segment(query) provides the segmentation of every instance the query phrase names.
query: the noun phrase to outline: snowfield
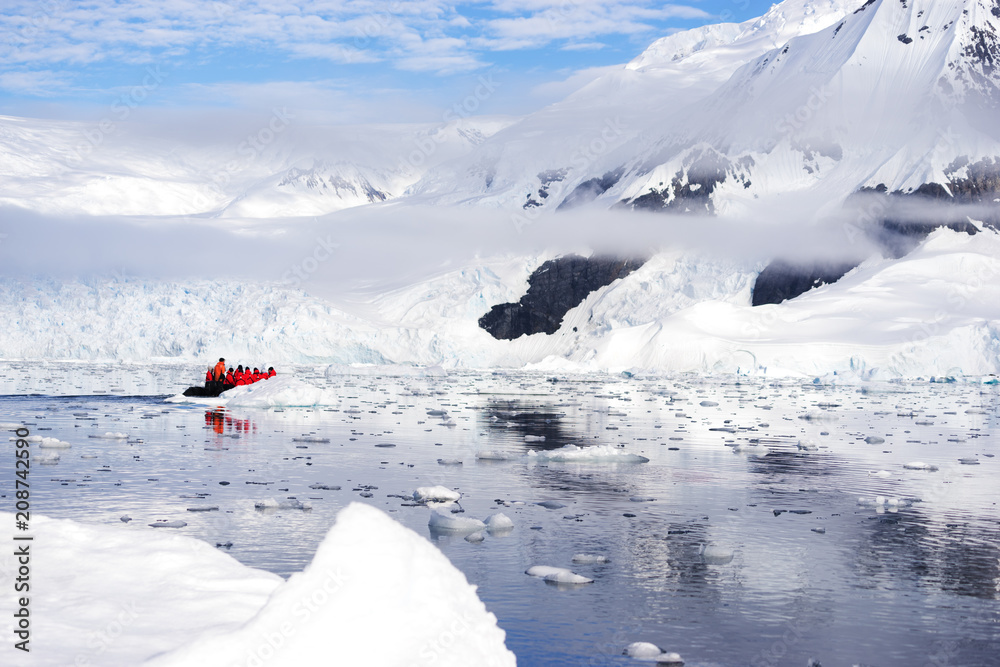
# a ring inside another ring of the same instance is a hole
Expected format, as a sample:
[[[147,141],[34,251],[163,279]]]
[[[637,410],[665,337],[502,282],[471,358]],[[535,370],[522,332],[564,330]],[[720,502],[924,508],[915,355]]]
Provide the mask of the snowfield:
[[[406,665],[416,657],[438,666],[515,665],[514,655],[504,647],[505,636],[464,577],[435,546],[373,507],[355,503],[343,509],[307,568],[286,581],[276,575],[248,567],[201,540],[155,531],[141,531],[32,517],[35,551],[32,558],[33,587],[31,596],[32,630],[30,663],[6,641],[0,653],[4,665],[60,666],[79,664],[175,666],[267,664],[271,665],[354,664]],[[13,557],[3,556],[0,581],[6,590],[13,590]],[[13,514],[1,513],[7,539],[14,524]],[[2,608],[7,619],[11,619],[13,598],[5,595]],[[439,641],[445,633],[452,641]]]
[[[907,376],[1000,374],[1000,235],[988,230],[972,236],[941,229],[910,255],[898,260],[872,258],[840,280],[785,303],[751,308],[750,294],[758,266],[715,260],[678,251],[655,254],[640,270],[591,294],[582,304],[568,312],[558,333],[498,342],[477,326],[478,318],[498,301],[517,301],[538,258],[522,259],[518,272],[493,272],[493,266],[510,266],[506,259],[453,271],[405,289],[374,296],[357,315],[304,292],[275,286],[202,281],[185,284],[126,282],[70,283],[7,281],[0,297],[0,314],[16,325],[0,330],[0,352],[4,358],[201,362],[222,352],[232,359],[267,359],[269,364],[395,364],[410,368],[439,365],[448,368],[522,368],[557,371],[737,372],[776,375],[842,375],[844,381]],[[337,404],[337,396],[324,397],[316,387],[288,385],[288,377],[228,392],[223,398],[244,406]]]

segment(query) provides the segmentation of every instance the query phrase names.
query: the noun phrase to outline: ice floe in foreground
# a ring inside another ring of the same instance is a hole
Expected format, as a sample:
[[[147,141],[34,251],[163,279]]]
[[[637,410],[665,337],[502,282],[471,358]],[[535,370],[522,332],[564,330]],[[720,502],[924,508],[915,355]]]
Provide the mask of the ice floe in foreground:
[[[458,501],[461,497],[460,493],[443,486],[438,485],[431,487],[419,487],[412,493],[414,501],[423,503],[435,501],[440,502]]]
[[[354,503],[341,511],[307,568],[286,581],[272,574],[245,566],[207,543],[168,531],[85,525],[77,522],[33,516],[32,529],[36,541],[46,546],[32,554],[32,576],[45,584],[32,592],[32,667],[86,664],[96,667],[127,664],[172,667],[211,665],[264,664],[277,667],[322,664],[410,664],[421,660],[440,667],[475,665],[514,666],[516,657],[504,646],[505,635],[466,579],[434,545],[373,507]],[[0,664],[23,664],[11,641],[0,647]],[[10,540],[14,516],[0,512],[1,537]],[[16,570],[0,568],[0,587],[12,591]]]
[[[535,565],[528,568],[525,573],[533,577],[541,578],[547,582],[559,584],[586,584],[593,583],[594,580],[575,573],[568,569],[550,566]]]

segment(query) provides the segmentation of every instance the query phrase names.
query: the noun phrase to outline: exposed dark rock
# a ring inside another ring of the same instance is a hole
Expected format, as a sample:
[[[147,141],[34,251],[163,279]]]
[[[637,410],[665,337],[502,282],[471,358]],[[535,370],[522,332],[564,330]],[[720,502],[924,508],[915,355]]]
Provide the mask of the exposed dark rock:
[[[793,264],[782,261],[775,261],[765,268],[757,278],[752,293],[752,306],[758,306],[768,304],[777,304],[796,297],[816,287],[826,284],[834,283],[861,262],[840,262],[801,264]]]
[[[913,39],[904,33],[897,36],[897,39],[904,44],[909,44],[913,42]]]
[[[732,160],[712,148],[694,151],[685,161],[685,167],[676,173],[667,187],[660,189],[653,188],[648,192],[624,204],[630,207],[640,210],[681,213],[702,213],[715,214],[715,207],[711,197],[718,185],[730,178],[740,183],[746,188],[750,187],[749,172],[756,162],[748,156]]]
[[[516,303],[507,303],[496,305],[479,320],[479,325],[497,339],[513,340],[523,335],[538,333],[552,334],[558,330],[566,313],[572,308],[580,304],[590,293],[627,275],[642,265],[646,260],[633,258],[599,257],[584,258],[577,255],[570,255],[545,262],[530,275],[528,292]]]
[[[590,179],[579,184],[558,206],[556,210],[563,210],[573,208],[593,201],[612,187],[619,181],[625,170],[621,168],[605,173],[602,177]]]
[[[529,193],[527,199],[521,208],[526,209],[543,206],[541,200],[547,199],[549,195],[548,191],[551,184],[557,182],[564,180],[569,170],[563,167],[562,169],[553,169],[544,171],[537,174],[540,184],[540,186],[537,191],[538,200],[534,199],[533,194]]]

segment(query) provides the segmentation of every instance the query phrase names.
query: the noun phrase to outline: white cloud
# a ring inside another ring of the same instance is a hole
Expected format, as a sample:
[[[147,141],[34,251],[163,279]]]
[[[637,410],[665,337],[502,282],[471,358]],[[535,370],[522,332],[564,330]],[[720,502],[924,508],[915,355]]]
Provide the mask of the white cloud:
[[[669,19],[705,19],[709,15],[696,7],[643,0],[469,0],[455,4],[439,0],[241,0],[202,2],[195,0],[91,0],[84,4],[73,0],[11,0],[0,11],[0,62],[10,67],[47,67],[53,64],[82,65],[104,62],[149,63],[196,53],[209,58],[213,52],[248,49],[281,57],[321,59],[340,64],[384,61],[400,69],[446,73],[463,72],[488,65],[483,52],[545,47],[554,43],[568,49],[598,48],[600,37],[662,33]]]

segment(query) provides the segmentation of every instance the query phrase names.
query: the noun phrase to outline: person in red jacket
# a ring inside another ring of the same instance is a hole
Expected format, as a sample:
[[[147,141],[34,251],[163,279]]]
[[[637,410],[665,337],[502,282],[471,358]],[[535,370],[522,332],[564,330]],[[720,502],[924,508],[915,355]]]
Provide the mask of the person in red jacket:
[[[261,378],[261,375],[259,369],[255,367],[253,370],[252,377],[252,382],[254,383],[258,382]]]
[[[235,380],[232,367],[230,367],[227,372],[225,378],[225,385],[230,387],[235,386]]]
[[[236,372],[234,374],[234,378],[235,382],[238,386],[244,384],[243,379],[244,375],[244,371],[242,365],[238,365]]]
[[[225,378],[226,369],[225,358],[220,358],[218,362],[215,366],[213,372],[215,382],[223,382]]]
[[[206,374],[205,381],[205,385],[207,389],[210,383],[214,381],[214,376],[212,367],[209,368]]]
[[[273,367],[269,367],[267,376],[268,378],[273,377],[277,374]]]

